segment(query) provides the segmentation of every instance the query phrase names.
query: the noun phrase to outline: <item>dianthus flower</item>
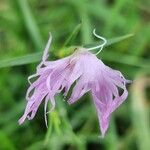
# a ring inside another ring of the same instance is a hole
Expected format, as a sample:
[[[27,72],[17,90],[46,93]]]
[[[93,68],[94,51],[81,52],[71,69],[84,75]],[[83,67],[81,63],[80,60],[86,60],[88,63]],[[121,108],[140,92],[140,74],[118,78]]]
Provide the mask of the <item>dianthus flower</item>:
[[[128,95],[128,92],[126,88],[126,84],[131,81],[126,80],[120,71],[114,70],[104,64],[101,60],[97,58],[95,54],[91,53],[91,50],[99,48],[100,49],[98,53],[102,50],[103,46],[106,44],[106,40],[95,33],[94,29],[94,35],[98,38],[102,39],[104,42],[103,44],[89,49],[81,47],[77,48],[73,54],[65,58],[54,61],[47,61],[48,55],[48,50],[50,46],[52,38],[51,35],[46,46],[42,59],[41,63],[37,66],[37,70],[35,74],[29,77],[30,86],[27,91],[26,97],[27,103],[25,111],[23,115],[19,120],[19,124],[22,124],[26,118],[29,120],[33,119],[42,101],[45,101],[45,105],[44,109],[45,115],[45,119],[47,113],[52,111],[55,107],[55,96],[62,91],[65,93],[62,93],[66,96],[68,92],[71,87],[75,83],[73,88],[72,93],[68,101],[69,105],[73,103],[80,99],[86,92],[90,92],[93,98],[93,101],[97,111],[102,136],[104,136],[107,129],[109,125],[110,116],[113,111],[124,102]],[[47,105],[50,100],[52,106],[51,110],[47,112]],[[37,78],[32,84],[30,81],[31,78]],[[47,124],[47,119],[45,123]]]

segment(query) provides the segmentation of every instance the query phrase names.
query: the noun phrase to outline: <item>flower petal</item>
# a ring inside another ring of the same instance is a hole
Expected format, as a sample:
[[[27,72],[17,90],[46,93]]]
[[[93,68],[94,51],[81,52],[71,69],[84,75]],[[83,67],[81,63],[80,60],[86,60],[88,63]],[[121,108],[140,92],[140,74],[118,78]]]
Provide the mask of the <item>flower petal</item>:
[[[69,104],[71,104],[75,102],[87,92],[91,89],[90,84],[88,83],[84,84],[86,83],[82,82],[82,78],[81,80],[80,78],[73,89],[71,96],[68,101]]]

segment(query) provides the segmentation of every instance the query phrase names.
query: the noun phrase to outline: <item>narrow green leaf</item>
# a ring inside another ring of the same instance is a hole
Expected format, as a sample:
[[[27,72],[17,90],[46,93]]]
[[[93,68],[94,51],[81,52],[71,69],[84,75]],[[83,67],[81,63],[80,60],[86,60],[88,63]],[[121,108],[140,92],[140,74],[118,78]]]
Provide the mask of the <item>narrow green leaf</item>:
[[[146,68],[148,69],[149,68],[149,64],[150,64],[149,60],[147,60],[143,58],[132,55],[123,54],[118,52],[115,52],[115,53],[111,51],[106,51],[103,53],[101,53],[101,58],[108,61],[115,62],[123,64],[125,64],[137,67]]]
[[[42,38],[40,34],[40,32],[35,19],[32,15],[32,13],[27,0],[17,0],[18,4],[20,8],[21,13],[26,27],[29,34],[37,50],[40,50],[43,44]]]
[[[29,54],[24,56],[12,58],[11,59],[3,60],[0,61],[0,68],[15,66],[23,65],[33,63],[40,61],[42,54],[42,52],[38,52],[38,53]],[[108,40],[108,42],[106,46],[109,46],[116,43],[126,39],[132,36],[132,34],[127,34],[129,35],[122,36]],[[109,61],[113,61],[127,64],[127,63],[130,65],[135,65],[139,67],[143,67],[145,66],[144,62],[146,62],[146,64],[148,63],[147,60],[143,59],[142,58],[142,63],[140,62],[136,63],[138,64],[133,63],[129,63],[128,62],[117,59],[118,60],[114,59],[112,59]],[[133,57],[130,55],[131,56],[126,55],[125,58],[124,57],[123,53],[122,55],[121,53],[122,58],[124,58],[126,60],[128,57]],[[87,45],[85,46],[87,47],[91,47],[89,46],[92,45],[90,46],[98,45],[96,44],[89,44],[91,45]],[[108,59],[107,55],[105,58],[104,56],[104,60],[106,58],[108,60],[110,59]],[[114,54],[115,55],[117,55],[116,51]],[[138,56],[137,59],[138,60],[139,60]],[[134,57],[136,57],[135,55]]]
[[[119,42],[129,38],[133,36],[135,34],[128,34],[126,35],[114,38],[107,40],[107,44],[104,46],[106,47]],[[84,47],[93,47],[100,44],[100,42],[94,42],[96,43],[84,45]]]
[[[131,37],[135,35],[133,34],[128,34],[123,36],[122,36],[108,40],[107,44],[105,45],[107,46],[111,45],[126,39]]]
[[[64,47],[68,46],[68,44],[69,46],[71,42],[75,39],[81,28],[81,23],[77,25],[74,29],[70,36],[68,37],[63,46]]]
[[[19,57],[12,58],[5,60],[0,61],[0,68],[6,67],[17,66],[21,65],[28,64],[32,63],[37,62],[41,59],[42,53],[43,52],[37,52],[39,53],[35,53],[26,55]]]

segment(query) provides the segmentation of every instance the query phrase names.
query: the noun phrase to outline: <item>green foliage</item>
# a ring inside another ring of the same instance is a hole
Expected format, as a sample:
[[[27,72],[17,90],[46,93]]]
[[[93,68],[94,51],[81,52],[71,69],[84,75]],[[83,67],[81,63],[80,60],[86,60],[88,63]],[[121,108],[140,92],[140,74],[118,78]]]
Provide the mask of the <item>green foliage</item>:
[[[149,72],[150,68],[149,53],[150,25],[148,21],[150,15],[147,1],[142,1],[118,0],[112,1],[108,0],[104,1],[96,0],[66,0],[62,1],[54,0],[1,0],[0,3],[0,95],[1,99],[0,104],[0,150],[16,150],[20,149],[35,150],[95,150],[102,149],[106,150],[127,149],[148,150],[150,146],[149,143],[150,136],[149,111],[150,105],[149,100]],[[33,121],[26,121],[24,125],[19,126],[17,122],[24,110],[26,104],[25,97],[26,90],[28,86],[26,78],[35,72],[35,67],[40,60],[44,46],[47,40],[49,31],[53,36],[52,46],[50,50],[50,59],[53,60],[61,58],[71,54],[76,46],[81,46],[88,47],[99,44],[92,34],[94,27],[98,34],[102,35],[108,39],[108,43],[101,53],[98,55],[105,63],[114,68],[122,71],[125,76],[133,80],[133,84],[129,89],[129,98],[113,115],[110,123],[110,127],[104,139],[101,139],[99,131],[97,116],[89,94],[85,95],[80,102],[69,107],[60,94],[56,98],[57,107],[54,112],[48,115],[48,130],[45,125],[42,105]]]
[[[19,57],[8,59],[0,61],[0,68],[8,67],[13,66],[23,65],[33,63],[41,60],[42,54],[42,52],[38,52],[38,53],[29,54]],[[74,31],[69,37],[66,41],[64,45],[61,49],[60,50],[60,51],[53,54],[53,52],[50,53],[52,54],[57,57],[57,56],[60,57],[65,57],[67,55],[71,54],[76,46],[70,46],[69,48],[65,47],[64,46],[67,46],[72,40],[76,35],[78,31],[79,26],[76,27]],[[108,44],[105,46],[110,46],[110,45],[118,42],[130,37],[132,35],[130,34],[128,35],[123,36],[116,38],[115,38],[108,40]],[[85,47],[87,47],[91,45],[91,46],[95,46],[97,44],[88,44],[90,45],[85,45]],[[125,63],[127,62],[122,62]],[[142,67],[142,64],[141,65]]]

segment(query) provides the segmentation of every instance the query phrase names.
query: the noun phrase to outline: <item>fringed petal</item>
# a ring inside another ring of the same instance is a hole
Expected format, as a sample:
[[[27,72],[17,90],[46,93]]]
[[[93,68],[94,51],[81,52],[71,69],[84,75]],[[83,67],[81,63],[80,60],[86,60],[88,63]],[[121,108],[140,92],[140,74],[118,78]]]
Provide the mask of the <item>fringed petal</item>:
[[[29,80],[30,86],[27,91],[26,97],[27,101],[27,105],[25,111],[23,115],[19,120],[19,124],[22,124],[26,118],[33,119],[41,103],[45,99],[44,113],[46,126],[47,126],[47,118],[46,114],[54,110],[55,106],[55,95],[59,93],[64,90],[64,95],[66,96],[69,90],[74,83],[75,85],[71,95],[68,101],[69,105],[75,102],[79,99],[86,93],[89,91],[91,91],[93,98],[94,103],[97,111],[100,128],[103,137],[108,129],[110,117],[112,112],[124,102],[128,95],[128,92],[126,88],[126,84],[131,81],[126,80],[120,71],[114,70],[108,67],[100,60],[93,54],[87,51],[86,49],[82,48],[78,50],[72,55],[62,59],[54,61],[48,61],[48,50],[51,43],[51,36],[45,48],[41,63],[37,67],[36,73],[28,78]],[[52,105],[51,109],[47,112],[47,107],[49,100]],[[30,81],[33,77],[35,80],[33,83]]]
[[[71,96],[68,101],[69,104],[71,104],[75,102],[79,99],[92,88],[90,86],[88,83],[86,84],[82,82],[82,79],[78,79],[80,80],[78,81],[73,89]]]
[[[98,73],[97,74],[96,80],[93,86],[92,87],[92,93],[93,99],[98,115],[100,125],[100,129],[102,134],[103,137],[109,125],[109,122],[111,114],[116,108],[120,106],[127,97],[128,93],[126,89],[126,81],[122,74],[118,71],[114,70],[111,69],[106,66],[106,69],[104,68]],[[119,92],[121,88],[123,91],[123,92],[120,96]]]
[[[109,124],[110,115],[107,111],[107,107],[105,103],[103,102],[101,102],[101,100],[97,98],[96,94],[93,92],[92,93],[94,104],[96,108],[98,116],[99,123],[102,136],[103,138],[108,128]]]

